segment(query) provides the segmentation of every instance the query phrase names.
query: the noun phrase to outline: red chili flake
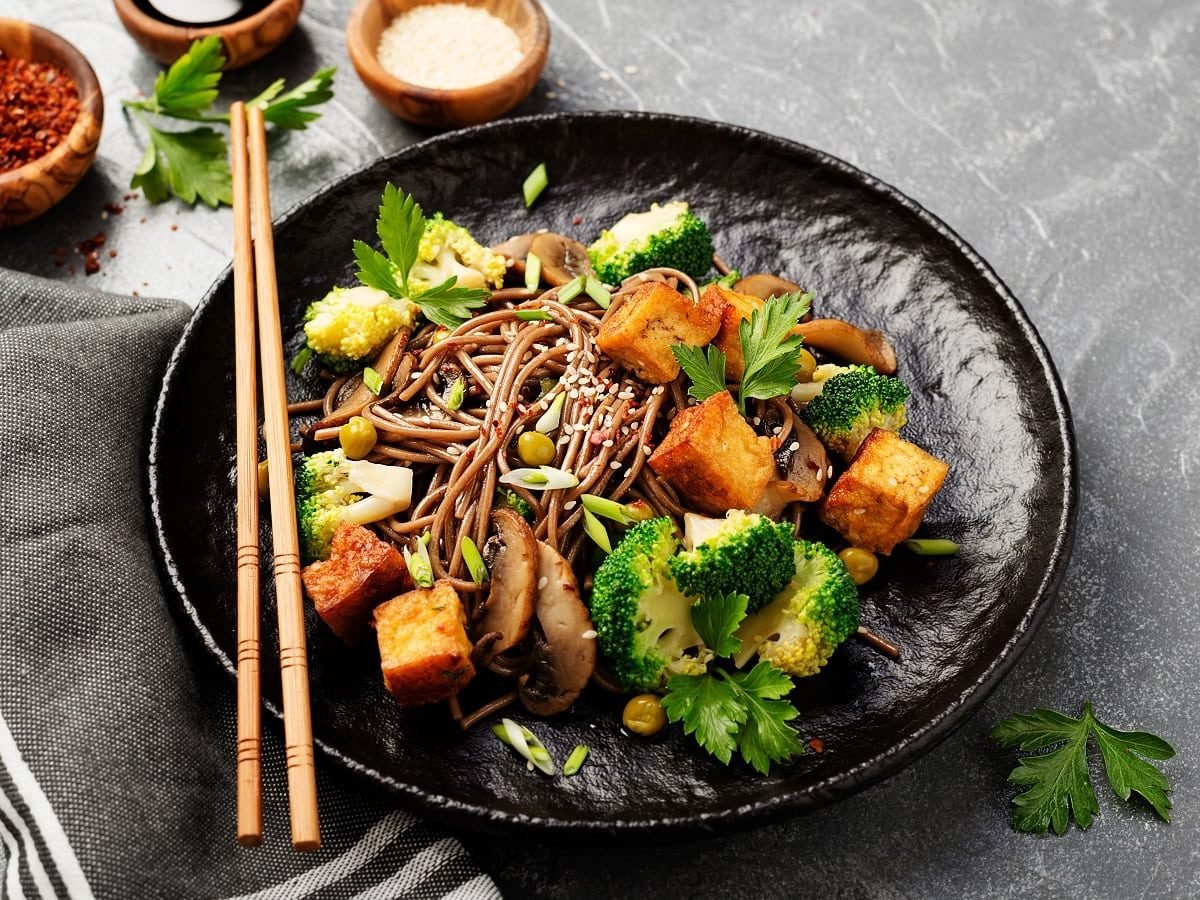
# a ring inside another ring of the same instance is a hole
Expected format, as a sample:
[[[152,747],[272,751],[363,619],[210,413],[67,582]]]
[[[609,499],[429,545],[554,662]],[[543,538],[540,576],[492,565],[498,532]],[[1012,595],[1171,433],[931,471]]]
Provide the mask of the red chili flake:
[[[178,230],[178,224],[171,224],[170,229],[173,232]]]
[[[91,275],[100,271],[100,264],[98,254],[94,251],[86,254],[84,258],[84,270],[86,275]]]
[[[54,65],[11,57],[0,50],[0,172],[16,169],[43,156],[63,141],[78,117],[80,108],[77,87],[67,72]]]
[[[116,258],[118,255],[118,251],[115,249],[110,249],[108,252],[108,256],[111,258]]]
[[[824,753],[825,745],[822,739],[816,738],[812,738],[807,743],[808,747],[815,753]]]
[[[117,202],[110,202],[105,205],[104,210],[113,215],[119,215],[124,211],[125,207]]]
[[[572,224],[577,226],[581,224],[583,220],[582,216],[578,215],[573,217]]]
[[[139,224],[143,224],[147,221],[146,217],[141,217],[139,220]]]
[[[139,297],[140,296],[140,292],[136,290],[131,291],[131,295],[135,297]]]
[[[606,440],[610,438],[609,430],[603,429],[598,431],[594,431],[589,438],[590,443],[595,446],[599,446]]]
[[[99,232],[93,237],[82,241],[76,246],[76,250],[84,259],[84,270],[86,275],[91,275],[100,271],[99,249],[106,243],[106,236],[104,232]]]

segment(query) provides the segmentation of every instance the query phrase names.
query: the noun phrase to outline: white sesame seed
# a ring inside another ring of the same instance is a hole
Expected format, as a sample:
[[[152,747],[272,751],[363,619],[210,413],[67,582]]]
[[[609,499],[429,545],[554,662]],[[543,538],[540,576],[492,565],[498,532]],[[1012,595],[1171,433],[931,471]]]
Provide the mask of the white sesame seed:
[[[619,470],[621,467],[621,462],[617,460],[613,460],[610,464],[610,468],[614,470]]]
[[[427,425],[431,424],[433,419],[428,415],[422,415],[422,422]]]
[[[755,416],[752,420],[752,424],[756,426],[760,425],[762,421],[761,417]]]
[[[565,511],[569,511],[573,509],[577,506],[577,500],[571,500],[564,503],[563,508]]]
[[[652,454],[653,448],[649,445],[643,445],[643,452],[647,455]]]
[[[928,485],[922,485],[918,488],[918,492],[924,495],[928,493],[930,489]]]
[[[547,586],[548,582],[548,576],[543,576],[538,580],[537,585],[538,589],[541,590]]]
[[[416,380],[420,378],[422,373],[418,371],[419,372],[413,372],[409,379]]]
[[[558,439],[557,443],[560,445],[564,445],[570,442],[570,438],[568,435],[564,434]]]
[[[597,632],[593,629],[589,629],[581,634],[581,638],[587,640],[594,640],[597,636]]]
[[[779,435],[780,434],[782,430],[782,426],[777,426],[772,429],[772,433],[775,435]]]
[[[800,446],[798,441],[793,441],[789,446],[789,451],[794,452],[798,451]]]
[[[898,486],[898,481],[893,477],[889,477],[888,482],[889,486],[894,487]]]
[[[865,514],[866,511],[865,508],[857,508],[853,510],[853,515],[859,516]]]
[[[832,479],[833,475],[833,466],[829,464],[827,471],[827,477]]]
[[[602,442],[602,447],[610,447],[614,446],[614,442],[610,439],[607,439]]]

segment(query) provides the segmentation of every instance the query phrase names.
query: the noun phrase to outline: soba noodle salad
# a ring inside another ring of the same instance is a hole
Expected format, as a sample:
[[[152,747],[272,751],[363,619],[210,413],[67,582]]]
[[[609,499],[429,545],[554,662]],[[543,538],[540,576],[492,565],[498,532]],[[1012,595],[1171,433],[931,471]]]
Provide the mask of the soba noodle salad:
[[[740,274],[716,255],[709,228],[682,199],[653,204],[615,221],[589,244],[544,229],[489,247],[441,213],[427,217],[414,199],[389,183],[379,208],[379,249],[357,241],[358,285],[335,287],[308,307],[294,371],[324,395],[291,404],[300,428],[297,499],[306,592],[328,629],[348,643],[376,642],[385,686],[403,708],[440,703],[464,730],[489,719],[497,736],[543,773],[558,769],[534,730],[503,716],[510,707],[541,718],[565,714],[585,689],[628,695],[621,721],[634,741],[676,722],[722,763],[738,757],[761,773],[805,750],[788,695],[796,680],[817,674],[853,635],[887,652],[892,645],[860,627],[858,589],[898,545],[929,555],[953,553],[951,542],[912,539],[949,467],[901,435],[909,396],[892,347],[881,333],[813,312],[814,296],[777,274]],[[588,750],[576,747],[567,774],[577,771]]]

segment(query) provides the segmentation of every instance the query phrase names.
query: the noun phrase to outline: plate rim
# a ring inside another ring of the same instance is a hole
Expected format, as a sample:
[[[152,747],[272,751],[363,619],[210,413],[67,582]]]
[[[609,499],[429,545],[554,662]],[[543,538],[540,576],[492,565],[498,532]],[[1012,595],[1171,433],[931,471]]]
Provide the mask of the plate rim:
[[[671,840],[743,830],[829,806],[900,772],[947,737],[975,713],[1022,656],[1046,616],[1064,576],[1075,539],[1079,500],[1078,456],[1073,420],[1063,383],[1047,347],[1019,300],[980,253],[940,218],[893,185],[836,156],[803,143],[744,126],[671,113],[618,110],[600,110],[511,117],[429,137],[373,159],[309,193],[272,221],[276,230],[303,213],[311,203],[381,163],[420,153],[437,145],[502,130],[519,130],[526,125],[583,120],[638,120],[713,129],[738,138],[759,141],[792,155],[799,153],[850,178],[912,214],[948,242],[985,278],[1029,343],[1049,387],[1063,452],[1062,483],[1063,505],[1048,566],[1024,615],[993,661],[957,699],[907,737],[843,773],[748,804],[715,811],[654,818],[582,819],[533,815],[467,802],[403,782],[361,763],[316,736],[314,742],[326,756],[357,777],[384,788],[407,805],[441,823],[494,833],[536,832],[541,836]],[[163,420],[182,355],[197,324],[232,271],[232,262],[217,276],[198,303],[171,354],[155,406],[148,445],[146,474],[156,563],[168,582],[167,598],[189,619],[193,634],[231,679],[236,680],[236,664],[217,643],[193,604],[166,543],[162,509],[163,476],[160,470]],[[265,697],[262,705],[277,720],[282,721],[282,711]]]

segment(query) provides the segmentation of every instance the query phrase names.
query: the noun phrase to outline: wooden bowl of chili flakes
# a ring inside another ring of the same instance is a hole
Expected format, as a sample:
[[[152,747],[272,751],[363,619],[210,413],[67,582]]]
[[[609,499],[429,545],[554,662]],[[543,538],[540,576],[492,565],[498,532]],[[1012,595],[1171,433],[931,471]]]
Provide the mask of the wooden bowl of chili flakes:
[[[87,59],[71,44],[53,32],[24,21],[0,18],[0,230],[37,218],[68,194],[92,165],[99,142],[103,118],[103,100],[99,82]]]

